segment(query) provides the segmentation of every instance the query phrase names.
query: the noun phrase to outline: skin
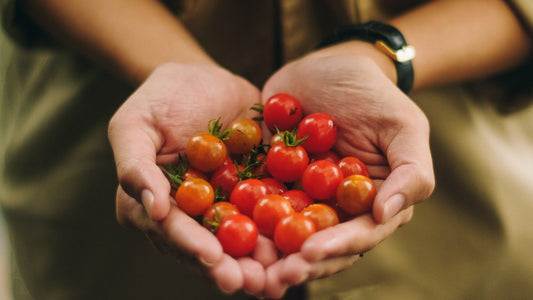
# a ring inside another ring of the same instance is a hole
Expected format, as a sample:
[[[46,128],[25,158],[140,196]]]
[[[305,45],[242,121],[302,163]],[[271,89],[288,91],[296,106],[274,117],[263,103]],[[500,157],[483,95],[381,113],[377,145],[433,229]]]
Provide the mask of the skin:
[[[197,267],[204,269],[224,292],[231,292],[242,289],[253,295],[278,298],[292,285],[333,274],[350,266],[359,259],[359,254],[371,249],[412,218],[413,205],[428,198],[435,186],[428,142],[429,130],[427,119],[414,103],[395,86],[396,74],[391,60],[368,43],[351,41],[316,51],[288,64],[272,75],[261,92],[245,80],[228,72],[211,59],[177,19],[157,1],[141,0],[96,0],[74,1],[44,0],[40,1],[22,1],[22,9],[48,32],[136,86],[143,82],[115,114],[109,125],[109,138],[114,152],[120,185],[116,197],[117,219],[122,225],[143,231],[160,250],[180,258],[190,257]],[[261,236],[253,257],[235,260],[224,253],[213,235],[170,203],[170,186],[156,164],[171,160],[175,153],[184,149],[186,137],[202,130],[212,116],[222,116],[225,124],[245,113],[251,105],[279,92],[291,93],[301,101],[306,113],[321,111],[332,115],[339,126],[339,140],[336,147],[340,154],[360,157],[368,165],[371,176],[377,179],[378,191],[372,215],[367,214],[317,233],[304,242],[301,252],[279,259],[271,241]],[[417,48],[417,56],[413,62],[415,73],[414,90],[486,76],[507,70],[524,62],[531,53],[531,41],[512,12],[503,1],[435,1],[389,21],[403,32],[408,42]],[[351,122],[355,117],[362,121],[355,125]]]

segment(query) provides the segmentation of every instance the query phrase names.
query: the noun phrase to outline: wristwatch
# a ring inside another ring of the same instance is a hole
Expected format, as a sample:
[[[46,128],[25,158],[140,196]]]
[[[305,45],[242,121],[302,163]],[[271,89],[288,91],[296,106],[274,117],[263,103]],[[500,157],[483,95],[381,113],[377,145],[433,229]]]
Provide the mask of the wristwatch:
[[[395,64],[397,75],[397,86],[406,94],[410,92],[412,88],[414,79],[414,73],[412,63],[412,59],[417,55],[414,47],[408,44],[400,31],[391,25],[376,21],[370,21],[365,23],[344,25],[336,28],[331,35],[327,36],[318,47],[319,48],[350,40],[360,40],[373,43],[376,48],[391,58]]]

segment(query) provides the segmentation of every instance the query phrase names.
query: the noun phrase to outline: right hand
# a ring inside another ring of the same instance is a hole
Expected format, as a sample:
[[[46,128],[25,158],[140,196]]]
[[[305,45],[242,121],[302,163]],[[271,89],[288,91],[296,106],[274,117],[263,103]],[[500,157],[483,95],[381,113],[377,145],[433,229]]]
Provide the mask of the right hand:
[[[179,152],[183,151],[190,135],[202,131],[206,131],[209,120],[219,118],[224,125],[236,118],[249,112],[252,105],[260,101],[260,93],[258,89],[245,80],[217,66],[205,65],[193,65],[167,64],[155,70],[145,82],[123,104],[110,121],[108,132],[109,138],[114,154],[119,183],[116,201],[117,220],[121,225],[143,231],[159,250],[180,258],[189,257],[203,265],[202,270],[208,273],[223,291],[230,292],[241,289],[252,292],[263,289],[265,272],[260,262],[252,259],[236,260],[224,253],[220,244],[214,235],[174,205],[170,196],[170,184],[158,165],[175,160]]]

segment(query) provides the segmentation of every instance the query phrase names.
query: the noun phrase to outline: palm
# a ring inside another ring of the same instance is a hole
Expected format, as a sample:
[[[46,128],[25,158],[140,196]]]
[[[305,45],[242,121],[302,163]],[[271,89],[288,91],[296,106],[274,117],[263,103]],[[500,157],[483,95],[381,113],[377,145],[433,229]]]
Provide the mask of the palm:
[[[275,92],[286,92],[295,96],[302,104],[306,113],[317,112],[323,112],[332,115],[338,127],[338,139],[335,149],[341,156],[352,155],[356,156],[362,160],[368,165],[373,177],[383,179],[387,176],[394,163],[394,156],[386,150],[395,145],[395,139],[403,134],[400,129],[405,129],[405,125],[412,125],[424,133],[427,128],[427,123],[423,114],[405,95],[399,93],[393,83],[374,65],[370,62],[350,57],[324,57],[310,56],[290,64],[273,76],[267,83],[263,91],[265,97]]]

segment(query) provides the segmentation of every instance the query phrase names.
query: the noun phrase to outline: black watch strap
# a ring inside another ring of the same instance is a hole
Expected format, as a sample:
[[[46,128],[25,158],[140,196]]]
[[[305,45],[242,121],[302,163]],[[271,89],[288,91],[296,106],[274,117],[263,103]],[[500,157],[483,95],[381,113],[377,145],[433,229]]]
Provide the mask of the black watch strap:
[[[416,54],[413,46],[408,45],[405,39],[399,30],[390,25],[376,21],[370,21],[362,24],[351,24],[338,27],[319,45],[319,48],[350,40],[360,40],[369,42],[374,44],[377,49],[383,52],[392,59],[395,65],[397,74],[397,86],[406,94],[410,92],[412,88],[414,80],[414,73],[412,64],[412,60]]]

